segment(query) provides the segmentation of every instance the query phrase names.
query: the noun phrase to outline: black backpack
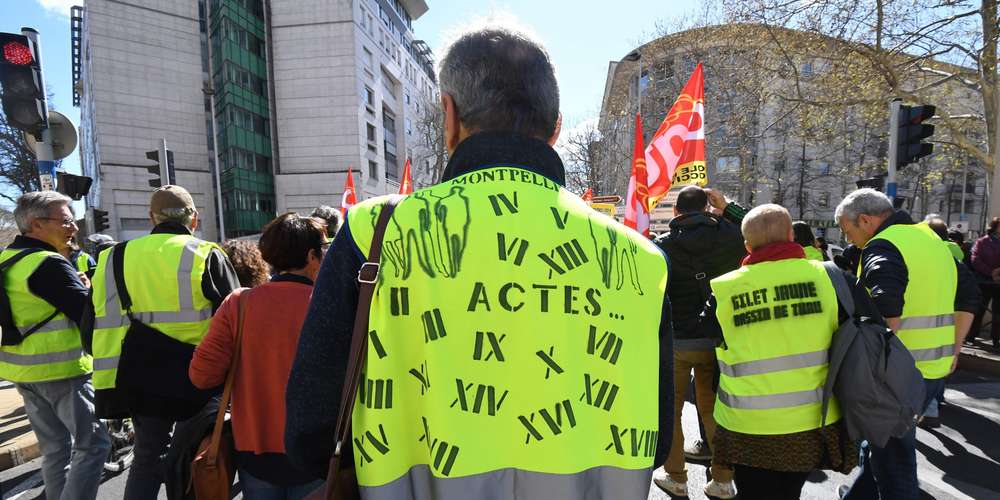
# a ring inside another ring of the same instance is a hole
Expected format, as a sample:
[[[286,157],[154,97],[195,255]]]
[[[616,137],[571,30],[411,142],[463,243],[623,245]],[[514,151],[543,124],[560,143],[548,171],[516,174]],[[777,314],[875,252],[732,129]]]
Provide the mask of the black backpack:
[[[23,332],[16,326],[14,319],[9,297],[5,288],[0,281],[0,318],[0,345],[7,346],[12,346],[20,344],[30,335],[50,322],[60,311],[55,311],[45,319]],[[42,248],[29,248],[20,251],[0,264],[0,279],[4,278],[7,271],[20,260],[28,255],[42,251]]]
[[[863,439],[878,447],[884,447],[890,437],[901,437],[915,425],[922,408],[925,395],[924,382],[911,354],[894,332],[881,325],[855,316],[855,303],[843,272],[832,263],[827,261],[824,265],[833,284],[840,304],[848,316],[834,334],[829,354],[829,369],[823,392],[822,416],[825,426],[827,409],[831,394],[837,397],[846,429],[852,439]]]

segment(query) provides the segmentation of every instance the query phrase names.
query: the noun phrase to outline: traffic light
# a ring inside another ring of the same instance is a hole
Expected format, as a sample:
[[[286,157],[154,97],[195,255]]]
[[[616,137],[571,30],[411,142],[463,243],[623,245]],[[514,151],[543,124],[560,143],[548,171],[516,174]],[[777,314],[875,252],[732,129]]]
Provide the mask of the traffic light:
[[[70,197],[75,200],[79,200],[89,192],[93,179],[89,177],[70,174],[63,172],[57,172],[57,191]]]
[[[148,180],[150,187],[161,187],[162,185],[175,184],[174,157],[172,150],[165,150],[166,154],[166,165],[164,166],[160,159],[162,149],[146,152],[146,158],[153,161],[157,164],[146,167],[148,171],[157,177]],[[165,177],[166,182],[163,182]]]
[[[933,135],[935,129],[933,125],[923,124],[924,121],[933,117],[936,111],[936,107],[931,105],[906,106],[900,104],[897,114],[892,118],[895,123],[891,124],[892,129],[896,132],[895,136],[896,142],[896,168],[900,169],[909,164],[929,155],[933,152],[933,144],[921,142]]]
[[[108,217],[108,212],[97,208],[93,208],[92,210],[94,233],[99,233],[106,230],[110,227]]]
[[[8,122],[12,127],[37,135],[47,124],[45,95],[37,46],[27,36],[11,33],[0,33],[0,85],[2,89],[2,106]]]
[[[856,184],[859,189],[864,188],[871,188],[879,191],[883,191],[885,180],[885,176],[883,175],[873,177],[864,179],[860,179],[856,181]]]

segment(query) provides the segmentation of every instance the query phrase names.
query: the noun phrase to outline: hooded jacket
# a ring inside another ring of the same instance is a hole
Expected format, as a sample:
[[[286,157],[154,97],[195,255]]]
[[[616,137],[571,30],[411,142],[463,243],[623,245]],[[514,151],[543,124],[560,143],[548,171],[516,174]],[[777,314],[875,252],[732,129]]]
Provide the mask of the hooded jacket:
[[[715,348],[715,340],[702,336],[698,330],[698,317],[703,310],[710,294],[709,280],[738,268],[742,259],[746,254],[743,237],[739,225],[747,210],[734,203],[729,203],[722,217],[703,212],[683,214],[671,220],[669,233],[657,239],[656,243],[667,255],[671,265],[667,292],[673,311],[675,350],[709,350]]]

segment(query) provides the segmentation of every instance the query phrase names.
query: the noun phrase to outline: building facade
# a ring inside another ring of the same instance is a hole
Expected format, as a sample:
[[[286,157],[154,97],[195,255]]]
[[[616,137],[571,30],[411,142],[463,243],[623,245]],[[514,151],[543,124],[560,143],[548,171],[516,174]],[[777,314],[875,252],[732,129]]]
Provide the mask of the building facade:
[[[823,94],[843,62],[830,61],[824,49],[840,42],[790,30],[769,30],[762,26],[736,24],[695,29],[663,36],[637,48],[631,55],[610,63],[598,127],[601,139],[593,145],[602,176],[595,192],[624,194],[628,182],[636,112],[641,110],[646,142],[651,138],[699,61],[705,73],[705,103],[706,157],[711,186],[748,205],[776,202],[788,208],[793,218],[805,220],[834,242],[841,238],[833,220],[834,210],[845,194],[856,188],[855,181],[885,172],[887,163],[888,105],[880,102],[869,106],[817,106],[802,103],[825,100]],[[899,192],[905,208],[916,218],[939,212],[953,227],[977,233],[984,227],[988,200],[985,171],[972,157],[938,146],[933,155],[899,171]],[[955,82],[947,82],[939,87],[940,98],[928,103],[949,107],[953,113],[982,113],[982,99]],[[915,81],[908,84],[916,88],[928,82]],[[672,197],[668,196],[662,204],[669,208]],[[947,133],[938,126],[937,139]]]
[[[221,240],[220,225],[228,238],[254,234],[277,213],[288,211],[307,213],[319,205],[339,206],[348,169],[353,173],[359,199],[396,191],[406,158],[414,158],[414,180],[419,186],[432,180],[426,150],[428,142],[415,125],[429,113],[437,94],[432,55],[424,42],[415,39],[411,23],[427,11],[426,2],[418,0],[86,0],[80,25],[80,75],[83,170],[96,179],[89,204],[109,211],[114,236],[128,239],[148,231],[148,222],[139,227],[150,192],[144,154],[163,138],[174,152],[178,183],[190,189],[203,216],[203,237]],[[138,108],[146,119],[132,118]]]

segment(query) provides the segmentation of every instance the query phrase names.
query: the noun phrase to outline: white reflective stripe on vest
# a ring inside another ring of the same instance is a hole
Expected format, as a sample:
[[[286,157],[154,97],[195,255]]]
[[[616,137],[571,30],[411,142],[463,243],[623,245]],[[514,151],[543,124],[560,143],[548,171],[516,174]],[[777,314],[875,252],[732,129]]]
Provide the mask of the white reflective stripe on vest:
[[[93,358],[93,370],[106,370],[117,369],[119,361],[119,356],[112,356],[114,357],[98,358]]]
[[[921,329],[934,328],[954,325],[954,316],[951,314],[943,314],[941,315],[917,316],[909,317],[901,319],[900,323],[899,330]]]
[[[185,323],[199,322],[212,318],[212,309],[193,310],[193,300],[191,284],[191,273],[199,244],[199,240],[192,240],[185,244],[177,274],[178,284],[178,303],[181,311],[154,311],[134,312],[133,317],[146,324]],[[122,314],[118,300],[116,283],[112,266],[115,249],[109,253],[105,274],[105,315],[95,319],[94,328],[99,329],[117,328],[128,324],[127,315]]]
[[[719,366],[721,373],[731,377],[738,377],[762,374],[823,365],[828,364],[828,350],[823,350],[812,352],[782,356],[767,359],[743,362],[731,365],[719,360]]]
[[[50,321],[33,332],[32,335],[48,332],[63,330],[73,328],[74,324],[69,319],[64,317],[65,318]],[[17,327],[23,332],[28,330],[35,325],[25,325]]]
[[[427,465],[416,465],[399,478],[381,486],[360,486],[362,497],[368,500],[391,500],[425,498],[433,498],[437,500],[504,500],[514,498],[529,498],[548,499],[569,498],[583,500],[645,498],[649,495],[649,485],[652,469],[626,469],[608,466],[597,467],[573,474],[557,474],[505,469],[460,477],[444,478],[433,476]]]
[[[783,408],[798,406],[814,403],[820,403],[822,399],[822,388],[811,390],[784,393],[769,395],[747,396],[737,396],[729,394],[720,387],[718,391],[718,400],[730,408],[756,410]]]
[[[925,361],[932,361],[954,355],[954,346],[952,345],[939,346],[941,347],[918,349],[911,349],[910,352],[916,362]]]
[[[189,311],[194,309],[193,301],[191,271],[192,272],[197,251],[201,240],[191,239],[185,243],[177,273],[178,293],[178,302],[180,311]]]
[[[37,354],[17,354],[10,352],[0,351],[0,362],[22,366],[38,365],[77,360],[86,354],[79,348],[75,348],[67,351]]]

